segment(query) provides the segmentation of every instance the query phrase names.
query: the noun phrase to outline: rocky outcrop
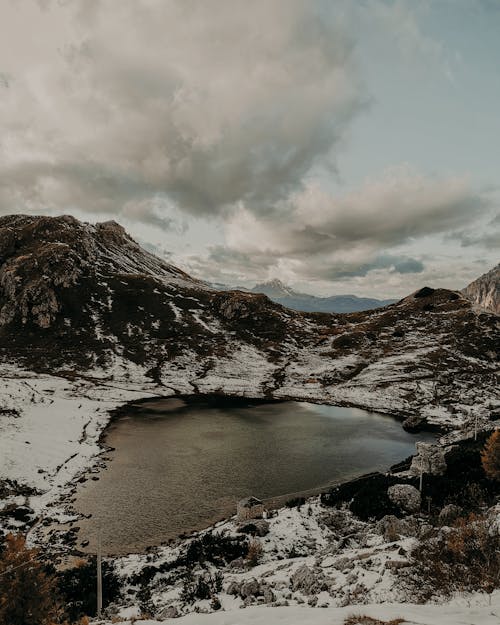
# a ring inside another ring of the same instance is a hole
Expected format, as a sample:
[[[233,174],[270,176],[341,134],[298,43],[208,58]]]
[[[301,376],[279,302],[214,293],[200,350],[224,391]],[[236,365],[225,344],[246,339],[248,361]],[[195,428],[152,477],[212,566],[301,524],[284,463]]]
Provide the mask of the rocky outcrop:
[[[300,566],[291,577],[291,586],[293,591],[300,591],[304,594],[309,595],[314,595],[325,589],[325,580],[322,571],[313,569],[304,564],[305,565]]]
[[[445,458],[445,450],[442,446],[430,443],[420,442],[416,442],[416,448],[417,452],[414,456],[409,470],[411,475],[418,476],[422,473],[434,475],[441,475],[445,473],[447,466]]]
[[[463,509],[459,506],[452,504],[446,504],[441,510],[439,514],[439,522],[443,525],[447,525],[451,524],[459,518],[463,513]]]
[[[490,311],[500,315],[500,263],[497,266],[468,285],[463,291],[464,294],[469,300],[482,309]]]

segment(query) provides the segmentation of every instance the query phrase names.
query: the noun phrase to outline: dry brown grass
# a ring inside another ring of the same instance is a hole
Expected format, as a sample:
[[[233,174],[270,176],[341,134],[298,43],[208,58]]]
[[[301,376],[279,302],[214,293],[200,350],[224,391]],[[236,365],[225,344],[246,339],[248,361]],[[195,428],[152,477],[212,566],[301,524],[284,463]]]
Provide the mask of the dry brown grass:
[[[350,615],[344,620],[344,625],[399,625],[403,624],[406,620],[399,618],[393,619],[389,621],[384,621],[377,619],[364,615]]]
[[[256,566],[259,562],[262,556],[263,549],[262,545],[259,540],[255,539],[250,541],[248,551],[246,558],[250,566]]]

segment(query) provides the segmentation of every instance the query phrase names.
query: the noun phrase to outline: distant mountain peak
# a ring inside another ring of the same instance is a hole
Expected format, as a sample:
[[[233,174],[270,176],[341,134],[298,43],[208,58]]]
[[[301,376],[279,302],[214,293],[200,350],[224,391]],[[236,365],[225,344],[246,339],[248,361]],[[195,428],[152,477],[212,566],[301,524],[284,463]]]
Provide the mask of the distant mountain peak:
[[[254,293],[263,293],[272,300],[287,307],[298,311],[309,312],[350,312],[366,310],[382,307],[394,302],[396,300],[381,300],[373,298],[358,297],[350,294],[336,295],[325,297],[320,297],[295,291],[289,286],[285,284],[280,280],[275,278],[262,283],[256,284],[250,291]]]
[[[268,281],[261,283],[256,284],[251,290],[252,292],[259,293],[263,293],[272,298],[270,292],[275,297],[292,296],[303,295],[298,293],[297,293],[290,287],[284,284],[281,280],[275,278]]]

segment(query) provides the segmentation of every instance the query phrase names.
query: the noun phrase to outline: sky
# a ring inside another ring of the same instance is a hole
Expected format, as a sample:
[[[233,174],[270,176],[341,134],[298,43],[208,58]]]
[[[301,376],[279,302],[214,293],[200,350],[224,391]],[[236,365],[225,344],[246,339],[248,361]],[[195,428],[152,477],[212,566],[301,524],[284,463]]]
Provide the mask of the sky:
[[[499,262],[500,237],[500,0],[154,0],[0,0],[0,213],[69,214],[91,223],[115,219],[143,246],[201,279],[242,287],[277,278],[300,291],[318,295],[351,293],[382,298],[403,296],[422,286],[461,288]]]

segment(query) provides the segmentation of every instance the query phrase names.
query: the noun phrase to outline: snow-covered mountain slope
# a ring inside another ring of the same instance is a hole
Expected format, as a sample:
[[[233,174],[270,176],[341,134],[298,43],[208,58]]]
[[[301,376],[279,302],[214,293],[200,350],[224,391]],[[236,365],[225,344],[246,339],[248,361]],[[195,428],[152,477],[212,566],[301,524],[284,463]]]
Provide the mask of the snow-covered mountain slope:
[[[303,293],[297,292],[279,280],[275,279],[267,282],[256,284],[251,290],[251,292],[264,294],[273,301],[291,309],[304,312],[331,312],[342,313],[369,310],[382,307],[395,302],[396,301],[391,299],[381,300],[373,298],[361,297],[349,294],[347,295],[337,295],[325,297],[319,297]]]
[[[463,292],[468,299],[476,305],[481,308],[495,313],[500,315],[500,263],[498,265],[474,281],[465,288]]]
[[[115,223],[89,225],[68,217],[50,218],[18,215],[0,218],[0,480],[13,479],[56,496],[59,487],[79,471],[97,449],[99,435],[109,418],[108,410],[139,396],[210,393],[282,399],[291,398],[374,409],[403,418],[418,415],[433,423],[457,427],[477,416],[486,421],[499,403],[495,373],[498,344],[498,316],[477,312],[460,293],[425,288],[390,306],[372,311],[344,314],[300,313],[283,308],[262,295],[234,291],[218,292],[144,251]]]

